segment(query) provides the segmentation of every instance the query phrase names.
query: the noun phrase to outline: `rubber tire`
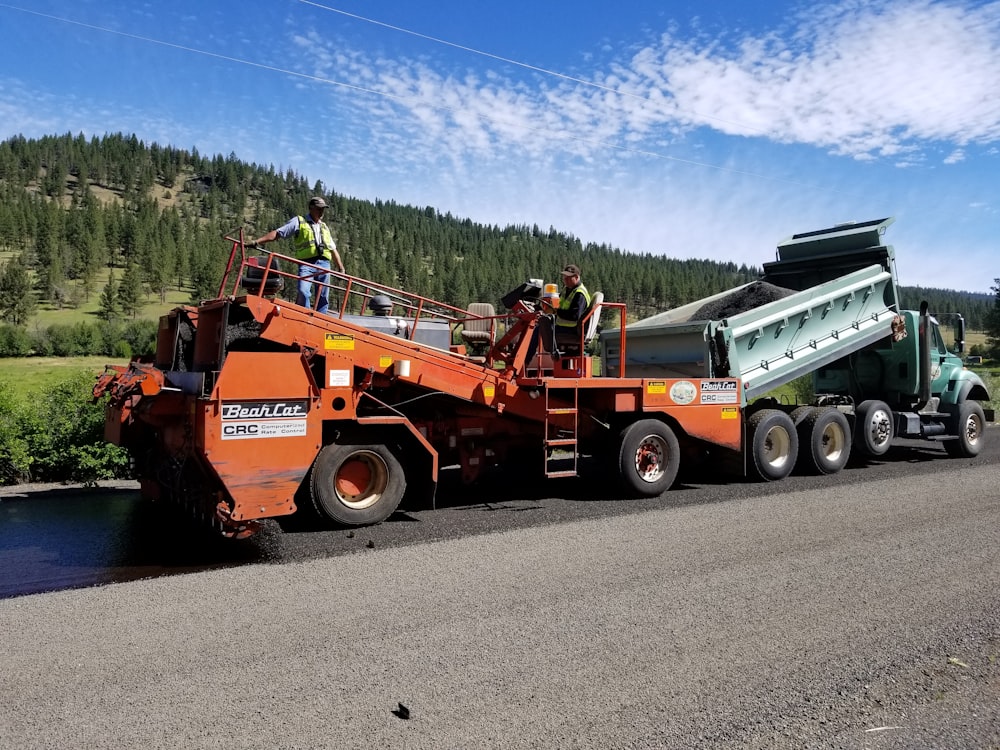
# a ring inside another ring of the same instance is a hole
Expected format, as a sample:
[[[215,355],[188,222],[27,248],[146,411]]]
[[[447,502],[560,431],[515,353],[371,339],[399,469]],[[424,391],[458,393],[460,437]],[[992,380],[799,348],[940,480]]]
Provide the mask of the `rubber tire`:
[[[957,439],[944,441],[944,446],[949,456],[956,458],[970,458],[979,455],[983,447],[985,435],[984,431],[986,422],[982,407],[978,402],[966,400],[958,405],[953,424],[954,434],[958,435]]]
[[[804,473],[829,475],[838,473],[845,467],[850,457],[851,443],[851,430],[846,416],[837,409],[827,407],[813,409],[798,426],[799,450],[797,468]]]
[[[788,476],[795,467],[799,448],[798,434],[790,415],[775,409],[762,409],[751,416],[748,421],[748,437],[747,441],[750,452],[749,468],[752,476],[763,481],[778,481]]]
[[[406,488],[405,475],[402,466],[391,450],[382,444],[364,445],[343,445],[334,444],[323,447],[312,468],[310,483],[312,504],[321,518],[346,526],[361,526],[379,523],[389,517],[400,504]],[[359,489],[355,495],[349,492],[354,488]]]
[[[892,411],[884,402],[877,400],[867,400],[859,404],[856,410],[856,416],[854,438],[854,448],[868,457],[881,457],[890,449],[894,434],[894,425]]]
[[[806,405],[796,407],[789,415],[792,420],[797,429],[805,419],[807,415],[813,412],[817,407]]]
[[[658,496],[669,490],[676,478],[680,465],[680,451],[678,439],[668,425],[655,419],[646,419],[634,423],[623,429],[620,435],[620,446],[618,456],[618,468],[623,483],[628,490],[640,496],[651,497]],[[655,456],[655,464],[650,465],[647,460]],[[645,470],[640,467],[646,465]]]

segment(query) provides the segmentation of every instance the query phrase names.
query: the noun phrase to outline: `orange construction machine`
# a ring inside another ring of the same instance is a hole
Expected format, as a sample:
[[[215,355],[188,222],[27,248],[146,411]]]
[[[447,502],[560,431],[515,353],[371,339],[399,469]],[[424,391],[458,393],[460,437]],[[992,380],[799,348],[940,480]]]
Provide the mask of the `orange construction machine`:
[[[633,494],[657,496],[672,485],[680,462],[679,441],[705,441],[739,451],[742,430],[735,379],[721,379],[702,386],[714,398],[701,400],[697,389],[680,399],[670,380],[596,377],[588,350],[602,312],[615,312],[624,331],[625,307],[595,293],[575,345],[540,346],[530,362],[526,358],[541,314],[542,283],[527,283],[504,297],[504,313],[483,302],[464,310],[346,274],[330,274],[330,296],[340,302],[324,315],[276,297],[279,288],[297,279],[299,262],[277,253],[249,256],[240,235],[233,238],[230,260],[216,299],[174,309],[160,320],[155,361],[108,367],[94,388],[95,399],[108,394],[106,439],[129,449],[145,497],[182,504],[228,537],[252,534],[262,519],[292,515],[301,506],[337,524],[366,525],[387,519],[407,494],[415,503],[433,504],[440,467],[459,466],[463,481],[474,482],[490,469],[512,463],[548,476],[575,476],[582,456],[608,459]]]
[[[879,239],[890,219],[798,235],[779,247],[782,259],[767,265],[767,277],[784,285],[753,283],[626,327],[626,308],[595,293],[573,343],[541,341],[544,284],[530,281],[502,297],[503,311],[481,302],[465,310],[346,274],[329,274],[331,307],[324,315],[276,296],[284,283],[297,280],[302,263],[276,253],[248,256],[239,232],[217,298],[170,311],[160,322],[155,360],[108,368],[94,388],[95,399],[107,395],[106,438],[130,450],[145,497],[182,504],[228,537],[252,534],[262,519],[286,517],[300,509],[343,526],[374,524],[386,519],[402,503],[433,506],[440,467],[457,467],[468,484],[501,466],[552,476],[576,476],[583,458],[618,476],[629,494],[656,496],[672,487],[683,455],[717,454],[722,462],[764,480],[782,479],[797,465],[814,473],[834,473],[844,466],[852,447],[873,456],[884,452],[895,433],[945,441],[951,455],[975,456],[982,444],[986,389],[976,376],[942,355],[931,316],[909,317],[898,309],[893,254]],[[864,378],[872,363],[888,356],[916,359],[918,353],[938,363],[936,379],[914,377],[913,398]],[[758,396],[809,372],[831,389],[808,405],[782,404]],[[590,353],[602,312],[617,319],[600,335],[601,367]],[[919,347],[898,330],[920,325]]]

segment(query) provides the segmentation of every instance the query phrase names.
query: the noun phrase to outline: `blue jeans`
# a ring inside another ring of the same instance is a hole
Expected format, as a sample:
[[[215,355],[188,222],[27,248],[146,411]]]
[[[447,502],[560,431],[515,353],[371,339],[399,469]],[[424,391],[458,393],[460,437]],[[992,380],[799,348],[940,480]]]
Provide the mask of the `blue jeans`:
[[[330,278],[328,274],[322,273],[316,268],[304,265],[300,267],[297,298],[296,303],[305,307],[311,307],[311,295],[314,282],[326,283]],[[329,305],[328,296],[328,287],[319,285],[317,312],[326,313]],[[312,265],[327,269],[331,269],[331,262],[324,257],[312,262]]]

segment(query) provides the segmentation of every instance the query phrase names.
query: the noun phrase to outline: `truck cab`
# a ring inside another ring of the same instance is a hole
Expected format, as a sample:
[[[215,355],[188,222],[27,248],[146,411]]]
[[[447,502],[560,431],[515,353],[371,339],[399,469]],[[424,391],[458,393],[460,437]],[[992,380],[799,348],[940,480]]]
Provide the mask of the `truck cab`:
[[[919,312],[904,310],[899,314],[894,333],[861,350],[816,371],[813,376],[813,386],[816,394],[834,394],[849,397],[857,404],[871,398],[883,400],[895,409],[908,410],[922,410],[929,406],[935,409],[969,398],[986,400],[987,396],[979,380],[965,369],[960,353],[949,351],[938,320],[932,315],[921,316]],[[926,346],[926,370],[922,361],[921,342]],[[959,331],[955,337],[956,343],[963,340]],[[929,391],[921,395],[922,387]]]

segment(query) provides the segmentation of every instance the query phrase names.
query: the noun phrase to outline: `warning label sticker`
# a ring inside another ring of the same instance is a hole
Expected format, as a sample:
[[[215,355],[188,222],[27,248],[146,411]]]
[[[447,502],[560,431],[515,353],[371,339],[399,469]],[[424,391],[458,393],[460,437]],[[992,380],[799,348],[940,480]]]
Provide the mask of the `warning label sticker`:
[[[326,333],[324,344],[326,350],[347,351],[353,351],[355,348],[355,340],[353,336],[341,334]]]

